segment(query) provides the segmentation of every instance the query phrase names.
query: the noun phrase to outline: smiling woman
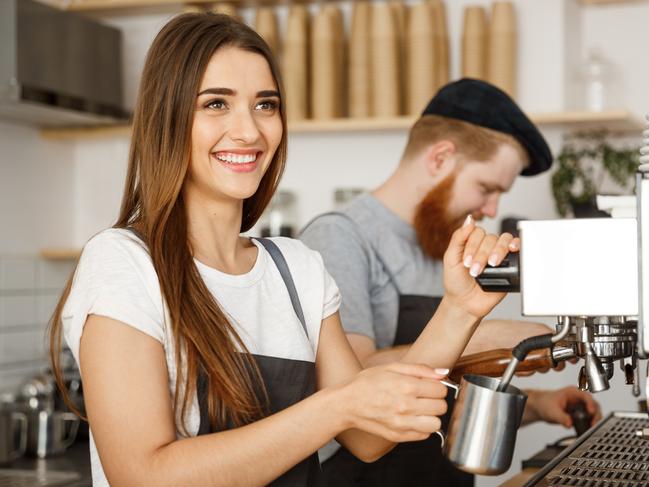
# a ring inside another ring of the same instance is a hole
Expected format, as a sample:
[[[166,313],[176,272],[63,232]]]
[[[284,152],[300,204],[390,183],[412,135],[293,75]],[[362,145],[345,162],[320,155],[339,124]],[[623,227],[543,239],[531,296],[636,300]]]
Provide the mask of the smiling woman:
[[[270,164],[284,133],[280,111],[280,93],[267,61],[262,55],[231,46],[218,49],[211,57],[200,85],[192,128],[192,152],[188,179],[185,190],[188,204],[194,204],[194,200],[202,195],[208,198],[228,198],[245,199],[253,195]]]
[[[441,381],[466,344],[480,319],[503,297],[483,295],[460,261],[464,246],[469,239],[489,256],[500,240],[476,229],[471,221],[455,233],[446,264],[455,284],[431,321],[431,331],[425,338],[438,367],[398,363],[362,370],[343,333],[338,316],[340,295],[319,254],[290,238],[252,240],[240,235],[254,225],[273,196],[284,168],[286,153],[286,121],[283,92],[277,67],[265,42],[247,26],[223,14],[186,14],[171,20],[156,37],[147,56],[134,115],[132,142],[125,190],[118,223],[89,240],[56,310],[50,329],[52,363],[62,390],[59,357],[63,336],[80,367],[91,433],[91,457],[94,486],[121,485],[253,485],[310,486],[324,483],[316,451],[334,437],[363,461],[372,461],[391,449],[395,442],[421,440],[440,428],[439,416],[446,411],[446,388]]]

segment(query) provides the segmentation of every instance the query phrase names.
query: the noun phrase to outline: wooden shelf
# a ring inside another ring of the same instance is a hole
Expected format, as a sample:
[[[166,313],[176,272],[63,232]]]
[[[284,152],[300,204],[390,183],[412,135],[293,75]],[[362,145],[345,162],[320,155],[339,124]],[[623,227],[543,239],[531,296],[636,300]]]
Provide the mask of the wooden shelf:
[[[63,261],[72,260],[76,260],[79,258],[81,251],[80,249],[65,248],[45,248],[40,250],[40,257],[48,260]]]
[[[575,130],[597,128],[605,128],[614,131],[635,131],[644,129],[644,122],[639,118],[625,110],[612,110],[601,112],[573,111],[562,112],[530,113],[530,118],[541,127],[561,127]],[[416,117],[405,116],[385,119],[376,118],[358,119],[308,120],[297,122],[289,123],[289,130],[290,134],[311,133],[326,133],[362,131],[384,131],[407,130],[415,121]],[[43,129],[41,133],[42,137],[51,140],[67,140],[114,137],[128,137],[130,133],[130,125],[117,125],[104,127],[90,127],[63,129]]]
[[[557,126],[576,130],[585,129],[602,128],[614,131],[631,131],[642,130],[644,127],[644,121],[639,117],[626,110],[609,110],[600,112],[582,111],[549,112],[547,113],[529,113],[530,119],[540,126]]]
[[[353,119],[345,118],[326,120],[307,120],[289,123],[288,128],[290,133],[308,133],[331,132],[366,131],[395,130],[408,129],[415,121],[415,117],[403,116],[404,117]]]
[[[122,137],[129,137],[131,130],[130,125],[113,125],[109,126],[78,127],[70,128],[46,128],[41,130],[41,136],[46,139],[51,140],[71,140],[93,138]]]
[[[605,128],[615,131],[624,131],[643,130],[644,122],[639,118],[625,110],[610,110],[600,112],[578,111],[529,113],[528,115],[532,121],[542,127],[550,127],[555,126],[574,129]],[[380,119],[374,118],[360,119],[308,120],[299,122],[289,123],[289,132],[294,133],[339,132],[357,131],[406,130],[416,121],[417,117],[404,116],[394,118]]]

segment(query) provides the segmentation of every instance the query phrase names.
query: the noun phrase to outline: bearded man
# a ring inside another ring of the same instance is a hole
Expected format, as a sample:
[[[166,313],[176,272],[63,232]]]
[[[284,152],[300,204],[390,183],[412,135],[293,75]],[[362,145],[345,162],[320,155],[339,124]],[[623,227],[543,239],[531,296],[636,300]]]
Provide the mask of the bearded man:
[[[552,154],[542,135],[511,98],[499,89],[483,81],[464,79],[444,86],[430,102],[410,131],[407,145],[398,167],[380,187],[357,198],[340,211],[319,216],[302,231],[301,238],[308,246],[321,252],[326,267],[337,283],[342,295],[341,320],[351,344],[361,363],[366,367],[399,360],[428,323],[443,295],[442,258],[452,234],[470,214],[477,220],[496,216],[500,195],[510,189],[518,175],[531,176],[550,169]],[[320,452],[329,485],[380,486],[468,486],[473,484],[473,477],[456,469],[442,456],[439,440],[434,436],[425,441],[401,444],[376,463],[364,464],[337,445],[329,445]],[[583,401],[595,420],[599,419],[599,407],[590,395],[570,387],[555,391],[530,391],[524,422],[541,420],[570,426],[569,404]],[[549,332],[545,325],[496,320],[482,322],[472,338],[464,354],[500,348],[510,348],[527,336]],[[469,255],[464,262],[473,276],[478,273]],[[444,430],[450,417],[448,413],[442,420]],[[449,395],[449,412],[453,400]]]

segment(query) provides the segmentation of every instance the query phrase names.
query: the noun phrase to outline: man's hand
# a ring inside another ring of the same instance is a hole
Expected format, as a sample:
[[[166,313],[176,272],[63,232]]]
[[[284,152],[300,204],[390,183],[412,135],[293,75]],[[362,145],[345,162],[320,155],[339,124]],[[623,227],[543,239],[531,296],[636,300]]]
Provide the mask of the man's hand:
[[[574,426],[569,412],[571,407],[580,402],[584,404],[587,412],[592,416],[591,426],[601,419],[601,412],[599,404],[594,399],[590,393],[582,391],[573,386],[569,386],[564,388],[556,390],[527,390],[528,395],[528,399],[523,420],[523,424],[530,423],[536,421],[543,421],[553,424],[560,424],[567,428]]]

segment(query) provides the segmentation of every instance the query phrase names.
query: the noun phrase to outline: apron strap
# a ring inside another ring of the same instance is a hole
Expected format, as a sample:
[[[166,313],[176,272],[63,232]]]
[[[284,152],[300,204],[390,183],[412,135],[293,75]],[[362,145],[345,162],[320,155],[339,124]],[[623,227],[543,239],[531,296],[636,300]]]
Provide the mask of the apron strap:
[[[291,273],[284,256],[278,247],[272,240],[265,238],[254,238],[267,250],[279,271],[288,291],[293,308],[305,332],[308,338],[308,330],[299,298]]]

